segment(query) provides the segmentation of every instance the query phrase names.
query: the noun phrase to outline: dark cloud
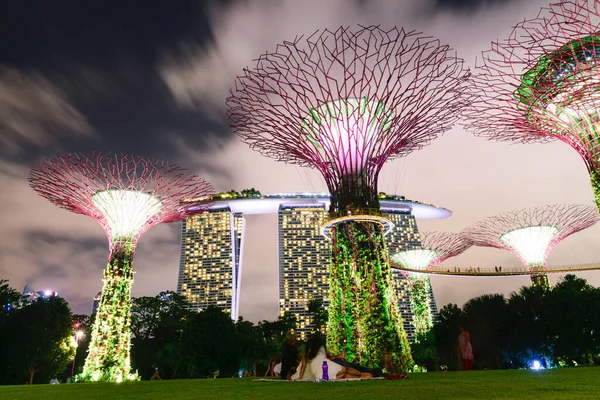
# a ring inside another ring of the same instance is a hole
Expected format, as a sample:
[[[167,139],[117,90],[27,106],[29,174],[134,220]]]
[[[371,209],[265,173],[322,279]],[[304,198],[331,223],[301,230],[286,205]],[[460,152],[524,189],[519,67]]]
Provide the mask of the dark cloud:
[[[519,0],[436,0],[436,8],[443,10],[466,11],[473,11],[480,8],[484,6],[493,5],[502,5]]]
[[[14,72],[5,81],[24,84],[7,91],[0,74],[0,141],[15,146],[25,142],[39,147],[29,146],[27,153],[19,158],[23,161],[64,152],[95,149],[104,151],[111,150],[177,160],[177,151],[171,145],[177,137],[185,138],[186,147],[207,151],[213,147],[215,140],[227,139],[230,135],[224,115],[208,115],[179,108],[155,69],[166,50],[176,47],[181,41],[191,40],[200,45],[211,40],[206,7],[223,2],[181,1],[175,8],[171,2],[159,0],[147,3],[140,1],[91,3],[66,1],[51,4],[43,1],[14,2],[6,5],[0,17],[0,36],[16,40],[0,41],[0,63]],[[99,136],[75,137],[66,133],[86,133],[93,129]],[[29,77],[22,71],[34,71],[29,78],[15,79],[20,76]],[[54,146],[38,149],[50,142]]]
[[[84,137],[92,137],[92,129],[85,118],[71,103],[70,99],[60,88],[38,73],[25,73],[13,68],[0,68],[0,154],[23,153],[26,148],[49,148],[60,149],[59,137],[71,136]]]

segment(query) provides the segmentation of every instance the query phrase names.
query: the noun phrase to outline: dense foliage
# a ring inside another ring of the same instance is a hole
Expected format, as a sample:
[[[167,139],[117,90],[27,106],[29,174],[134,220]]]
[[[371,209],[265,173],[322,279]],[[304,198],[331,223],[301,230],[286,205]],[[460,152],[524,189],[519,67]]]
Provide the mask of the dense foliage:
[[[328,311],[327,348],[333,354],[345,356],[350,362],[361,364],[369,368],[383,367],[382,361],[388,357],[399,371],[409,371],[413,366],[409,345],[393,290],[391,270],[381,224],[373,222],[351,221],[339,224],[333,228],[332,253],[330,271],[330,303]]]
[[[464,327],[470,334],[477,369],[529,368],[536,359],[544,367],[598,364],[600,351],[600,289],[591,286],[583,279],[568,274],[550,291],[535,287],[524,287],[507,298],[498,294],[480,296],[467,301],[462,308],[450,303],[442,308],[432,329],[419,335],[417,342],[412,345],[412,356],[417,365],[434,372],[444,366],[451,370],[460,369],[460,360],[457,351],[458,327]],[[295,318],[287,313],[275,321],[262,321],[257,324],[244,320],[232,321],[229,315],[217,307],[210,307],[200,312],[192,311],[183,297],[173,292],[163,292],[154,297],[141,297],[132,299],[132,360],[134,369],[145,379],[149,379],[157,367],[162,378],[231,377],[243,373],[263,375],[271,356],[278,354],[287,334],[296,324]],[[18,293],[0,280],[0,296],[3,302],[16,306],[3,309],[0,320],[0,384],[45,383],[55,376],[64,381],[73,371],[80,374],[86,355],[94,316],[72,315],[67,303],[60,297],[42,297],[32,302],[19,304]],[[310,302],[316,330],[326,318],[320,299]],[[78,330],[84,332],[77,345],[77,354],[73,337]]]
[[[210,307],[200,312],[190,311],[190,306],[182,295],[172,292],[162,292],[154,297],[141,297],[133,299],[132,314],[132,355],[133,367],[141,375],[142,379],[150,379],[157,367],[162,379],[178,378],[221,377],[237,376],[240,370],[247,373],[264,372],[271,356],[278,353],[287,333],[297,324],[295,318],[287,313],[275,321],[264,321],[254,324],[241,318],[235,322],[220,308]]]
[[[545,367],[587,365],[600,363],[600,315],[596,312],[600,306],[600,289],[590,286],[585,280],[572,275],[566,275],[550,292],[541,287],[524,287],[517,293],[513,293],[507,298],[499,294],[482,296],[471,299],[461,308],[451,303],[441,309],[436,323],[426,340],[413,347],[413,354],[417,364],[429,366],[428,370],[438,370],[443,365],[450,369],[460,369],[460,361],[457,355],[457,339],[460,325],[470,333],[475,360],[474,367],[482,369],[519,368],[530,368],[535,360]]]
[[[16,384],[40,382],[47,382],[51,378],[62,372],[72,360],[75,354],[75,348],[72,338],[72,316],[68,305],[65,300],[57,296],[47,297],[42,297],[22,305],[13,307],[7,312],[5,311],[0,322],[0,378],[0,384]],[[7,292],[11,297],[15,291],[9,288],[5,281],[1,281],[3,285],[2,291],[4,296]]]

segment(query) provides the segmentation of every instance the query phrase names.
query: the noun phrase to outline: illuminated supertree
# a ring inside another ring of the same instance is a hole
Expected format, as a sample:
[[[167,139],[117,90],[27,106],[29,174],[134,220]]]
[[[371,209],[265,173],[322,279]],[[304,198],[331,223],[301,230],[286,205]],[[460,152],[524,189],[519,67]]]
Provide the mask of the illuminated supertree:
[[[401,269],[411,284],[410,298],[414,313],[414,323],[417,334],[427,332],[433,325],[429,292],[431,288],[427,271],[433,268],[447,259],[459,255],[473,245],[463,234],[440,232],[420,232],[421,248],[401,251],[392,255],[392,266]]]
[[[187,212],[182,206],[181,201],[186,198],[208,197],[212,192],[211,186],[197,176],[185,173],[184,169],[166,162],[125,155],[114,155],[103,153],[85,154],[73,154],[49,159],[30,171],[29,180],[31,187],[39,194],[58,206],[72,212],[89,216],[99,222],[106,232],[109,242],[109,254],[108,265],[104,271],[102,295],[93,326],[89,351],[83,371],[83,378],[95,381],[101,380],[118,382],[135,378],[130,366],[130,295],[133,278],[132,260],[135,247],[140,235],[158,223],[178,221],[186,217]],[[197,207],[195,212],[203,211],[203,207]]]
[[[440,134],[451,128],[466,101],[463,89],[470,75],[448,47],[429,37],[395,28],[387,30],[372,26],[353,30],[343,27],[333,31],[326,30],[279,45],[275,52],[261,55],[253,69],[245,69],[227,101],[232,128],[252,148],[275,160],[316,168],[323,176],[331,193],[330,222],[323,233],[332,238],[332,261],[330,271],[330,301],[327,337],[329,350],[368,366],[377,366],[386,352],[401,369],[407,370],[412,364],[409,347],[392,291],[389,259],[384,240],[384,228],[388,231],[392,224],[383,218],[379,209],[377,181],[380,170],[387,160],[405,155],[424,146]]]
[[[492,247],[507,250],[521,259],[531,275],[532,285],[549,289],[548,277],[544,272],[547,258],[553,247],[570,235],[594,225],[599,219],[597,210],[592,205],[553,205],[502,213],[493,217],[489,217],[474,224],[464,230],[465,235],[475,246]]]
[[[599,2],[591,0],[571,0],[554,4],[542,9],[536,18],[524,21],[516,25],[508,39],[492,43],[492,48],[482,54],[483,62],[478,68],[472,88],[477,99],[467,111],[467,128],[473,131],[475,135],[501,141],[527,142],[542,142],[557,139],[567,143],[581,155],[590,174],[596,205],[600,208],[600,22]]]

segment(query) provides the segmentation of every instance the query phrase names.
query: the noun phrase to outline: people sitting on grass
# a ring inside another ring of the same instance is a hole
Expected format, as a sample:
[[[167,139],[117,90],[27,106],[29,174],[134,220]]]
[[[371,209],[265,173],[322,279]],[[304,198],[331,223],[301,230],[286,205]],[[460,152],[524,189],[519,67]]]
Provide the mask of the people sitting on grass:
[[[327,377],[329,380],[340,379],[349,379],[372,378],[372,374],[368,372],[362,372],[346,363],[339,358],[329,357],[327,354],[323,339],[320,334],[315,334],[308,340],[299,365],[296,372],[292,375],[291,379],[307,381],[322,379],[324,371],[322,363],[327,362]],[[340,364],[342,361],[345,365]]]
[[[281,379],[289,379],[289,376],[294,372],[293,369],[295,365],[297,359],[298,353],[298,341],[296,336],[293,332],[289,332],[286,337],[286,341],[283,345],[281,351]]]
[[[279,377],[281,373],[281,366],[282,364],[279,355],[273,355],[269,361],[267,370],[264,376],[268,376],[270,373],[270,376],[275,376]]]

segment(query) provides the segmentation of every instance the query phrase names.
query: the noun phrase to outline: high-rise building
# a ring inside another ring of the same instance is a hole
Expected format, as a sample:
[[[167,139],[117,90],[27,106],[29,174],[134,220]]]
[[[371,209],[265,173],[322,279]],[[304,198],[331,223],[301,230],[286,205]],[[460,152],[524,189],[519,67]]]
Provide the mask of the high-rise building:
[[[321,235],[321,227],[327,222],[329,197],[326,193],[289,193],[243,197],[229,197],[226,192],[224,197],[216,202],[208,212],[190,217],[183,222],[180,268],[177,291],[191,303],[194,310],[201,310],[210,305],[215,305],[230,311],[233,319],[238,319],[239,309],[244,223],[243,215],[270,214],[278,213],[279,289],[279,308],[281,316],[286,310],[297,317],[299,337],[304,338],[313,328],[307,303],[312,299],[321,299],[326,308],[329,304],[329,282],[330,242]],[[385,216],[394,223],[394,229],[385,237],[392,251],[420,247],[415,218],[446,218],[452,214],[449,210],[422,203],[407,200],[400,195],[381,200],[381,208]],[[409,340],[413,338],[412,309],[409,297],[409,281],[398,271],[393,271],[396,293]],[[433,316],[438,310],[432,309]]]
[[[245,221],[241,213],[232,212],[229,207],[221,207],[186,219],[182,225],[182,236],[180,268],[177,292],[183,295],[190,303],[194,309],[199,311],[211,305],[217,306],[229,311],[232,319],[237,321],[239,314],[239,302],[242,267],[243,235]]]
[[[324,307],[329,306],[329,282],[330,242],[321,235],[320,228],[326,223],[328,215],[324,205],[289,205],[281,204],[278,215],[279,239],[279,298],[280,316],[285,312],[291,312],[297,318],[297,334],[303,340],[313,329],[308,303],[312,299],[322,299]],[[395,226],[386,237],[390,253],[417,248],[421,245],[415,219],[410,211],[383,210],[383,216],[392,221]],[[394,285],[395,293],[403,320],[405,330],[410,341],[414,340],[415,328],[413,324],[413,313],[410,297],[410,283],[400,271],[393,270]],[[432,291],[429,292],[432,298],[432,315],[438,315]]]
[[[95,315],[99,306],[101,299],[102,292],[100,290],[94,298],[93,304],[92,315]]]
[[[324,205],[282,204],[279,209],[278,216],[279,283],[279,303],[280,315],[286,312],[293,314],[297,320],[297,333],[301,339],[305,339],[307,334],[312,330],[312,323],[310,314],[308,310],[308,302],[313,299],[322,299],[324,308],[329,306],[329,278],[330,242],[320,234],[320,229],[327,221],[327,212]]]

